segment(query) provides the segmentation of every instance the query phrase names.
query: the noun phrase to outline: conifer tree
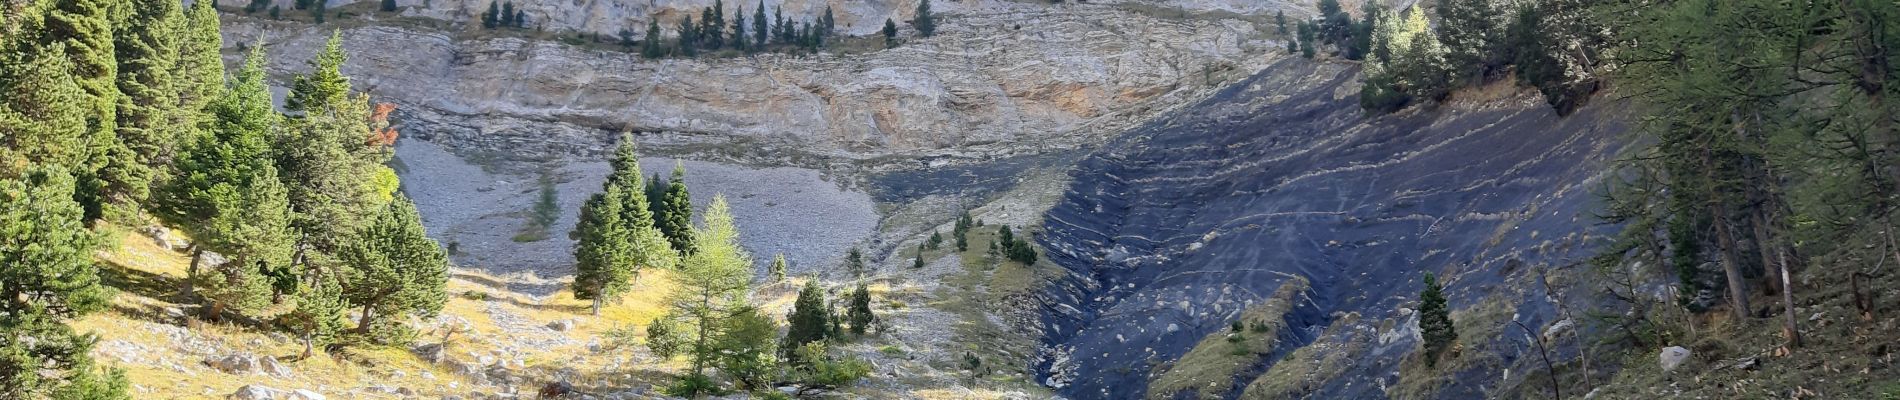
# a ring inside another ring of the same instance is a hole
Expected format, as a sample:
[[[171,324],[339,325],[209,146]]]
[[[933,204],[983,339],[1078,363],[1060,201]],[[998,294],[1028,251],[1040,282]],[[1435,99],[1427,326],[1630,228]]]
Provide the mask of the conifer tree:
[[[393,12],[397,11],[398,7],[396,0],[381,0],[380,7],[381,11],[386,12]]]
[[[1489,68],[1500,41],[1501,25],[1497,19],[1501,13],[1491,4],[1491,0],[1444,0],[1434,10],[1438,18],[1438,24],[1434,27],[1438,39],[1444,44],[1447,65],[1459,83],[1470,83],[1482,78]]]
[[[114,45],[117,76],[116,86],[119,93],[115,126],[120,145],[107,157],[108,176],[121,177],[113,202],[134,209],[148,197],[151,183],[159,180],[174,155],[175,145],[186,133],[187,115],[179,108],[180,90],[173,75],[179,53],[177,39],[183,26],[179,3],[171,0],[131,0],[123,22],[117,26]]]
[[[847,271],[851,273],[854,279],[861,279],[866,276],[866,272],[862,254],[857,248],[853,247],[847,253],[845,260]]]
[[[753,17],[752,34],[753,32],[753,45],[762,48],[768,44],[769,30],[766,18],[764,5],[762,0],[760,0],[755,8],[755,13]]]
[[[784,255],[781,253],[776,255],[769,269],[770,277],[774,283],[781,282],[785,280],[787,276],[788,265]]]
[[[368,142],[370,112],[366,96],[352,95],[349,80],[338,70],[345,60],[339,33],[333,33],[325,48],[311,61],[312,71],[293,80],[283,108],[300,113],[291,118],[275,146],[279,175],[287,186],[294,218],[293,226],[301,235],[299,265],[325,264],[354,232],[390,198],[393,187],[384,187],[374,182],[393,180],[393,171],[382,165],[389,158],[389,150],[381,144]]]
[[[786,21],[783,16],[782,10],[782,6],[774,6],[774,24],[773,29],[775,33],[776,39],[779,43],[789,43],[790,36],[787,30]]]
[[[0,93],[8,94],[0,97],[0,144],[0,175],[0,179],[21,177],[28,168],[39,166],[59,166],[68,171],[82,171],[89,166],[90,149],[86,147],[88,113],[92,110],[83,102],[84,90],[69,73],[71,66],[59,44],[42,47],[24,38],[0,38],[0,54],[7,54],[13,57],[0,56]],[[28,30],[39,24],[32,19],[18,21]],[[26,17],[36,17],[30,11]]]
[[[341,257],[346,266],[343,285],[345,298],[350,305],[361,310],[355,331],[362,333],[370,333],[372,340],[383,341],[392,331],[401,329],[398,318],[410,316],[431,317],[441,310],[446,301],[445,289],[448,276],[448,263],[438,243],[426,235],[414,206],[405,196],[398,195],[394,201],[388,203],[342,252]]]
[[[315,24],[321,24],[325,22],[327,11],[327,0],[316,0],[312,13]]]
[[[525,10],[517,9],[515,12],[513,20],[513,26],[517,28],[526,28],[528,23],[527,18],[525,14]]]
[[[710,382],[705,373],[705,368],[713,365],[722,350],[715,341],[729,327],[727,320],[747,306],[745,297],[752,275],[753,266],[750,256],[738,243],[738,232],[724,196],[715,196],[705,215],[705,226],[696,233],[698,249],[683,260],[677,283],[679,287],[670,298],[671,310],[665,318],[684,328],[666,338],[654,338],[649,340],[672,341],[671,346],[683,348],[692,359],[687,376],[682,379],[682,390],[674,394],[690,396],[706,389],[703,385]]]
[[[511,0],[503,3],[502,8],[500,9],[498,25],[502,27],[514,27],[516,23],[515,19],[516,11]]]
[[[491,0],[491,2],[481,16],[481,23],[484,29],[493,29],[497,27],[500,21],[499,10],[496,2]]]
[[[61,320],[78,317],[105,307],[110,299],[100,281],[91,253],[98,240],[84,225],[82,207],[73,200],[74,181],[61,165],[38,165],[21,172],[17,178],[0,178],[0,261],[0,313],[0,350],[0,398],[52,398],[125,399],[127,384],[122,373],[108,369],[102,377],[88,354],[96,338],[75,332]]]
[[[723,0],[715,0],[715,4],[710,8],[705,9],[701,22],[704,28],[701,30],[708,47],[715,50],[725,46],[725,30],[727,26],[723,9]]]
[[[642,40],[642,56],[649,59],[657,59],[664,56],[665,50],[662,43],[662,33],[657,19],[650,19],[646,34]]]
[[[1447,301],[1442,292],[1442,288],[1433,274],[1427,273],[1424,277],[1424,287],[1420,295],[1418,326],[1424,339],[1425,359],[1428,366],[1435,365],[1437,357],[1457,339],[1454,326],[1449,316]]]
[[[632,235],[627,223],[622,218],[624,204],[617,199],[626,195],[619,185],[609,182],[604,192],[592,196],[582,208],[580,220],[576,227],[578,237],[575,245],[576,273],[572,287],[575,298],[582,300],[592,300],[593,315],[598,315],[603,303],[624,293],[633,279],[635,265],[632,261]]]
[[[84,110],[86,133],[81,140],[84,157],[70,172],[77,182],[78,188],[75,195],[86,212],[86,220],[91,221],[104,217],[109,212],[117,216],[131,216],[130,204],[113,202],[126,199],[134,177],[125,175],[126,171],[108,169],[108,162],[113,153],[125,154],[115,132],[116,113],[119,94],[115,82],[117,76],[113,35],[114,13],[121,6],[118,0],[56,0],[47,5],[39,35],[40,46],[63,51],[70,79],[81,88],[82,93],[76,99]]]
[[[917,251],[917,255],[915,256],[912,268],[916,269],[920,269],[924,267],[925,263],[923,259],[925,250],[925,246],[923,244],[919,244]]]
[[[287,191],[277,174],[271,142],[278,129],[280,118],[273,108],[263,69],[265,61],[261,46],[254,47],[236,78],[236,85],[209,107],[213,117],[207,132],[186,145],[175,166],[180,175],[159,190],[156,200],[158,217],[186,231],[194,240],[194,253],[188,275],[192,288],[202,288],[206,299],[205,316],[216,321],[226,310],[247,314],[264,305],[265,294],[271,293],[270,281],[261,275],[263,270],[287,266],[293,246]],[[205,250],[227,255],[227,262],[200,275],[198,262]]]
[[[827,5],[824,13],[820,20],[820,36],[829,37],[835,34],[835,17],[831,6]]]
[[[219,99],[225,87],[224,72],[221,50],[223,46],[217,11],[210,6],[210,2],[194,2],[186,14],[177,46],[178,54],[173,74],[179,91],[179,109],[196,119],[186,124],[193,128],[209,122],[211,114],[205,111],[209,104]]]
[[[831,330],[824,294],[816,279],[809,279],[801,289],[786,320],[789,325],[781,347],[785,352],[784,356],[796,363],[801,363],[805,360],[798,360],[793,350],[802,347],[807,343],[822,342],[828,338]]]
[[[853,334],[862,335],[867,332],[876,319],[871,310],[870,294],[866,286],[860,282],[851,296],[851,303],[847,312],[850,323],[850,330]]]
[[[935,17],[932,13],[929,0],[921,0],[915,11],[915,18],[912,25],[917,29],[920,35],[926,37],[933,36],[936,26],[935,22]]]
[[[734,20],[732,25],[733,39],[732,39],[734,47],[742,51],[750,51],[750,47],[747,42],[749,37],[746,31],[747,28],[743,6],[740,6],[734,15]]]
[[[697,251],[694,231],[691,227],[692,209],[689,191],[684,181],[685,170],[682,163],[677,162],[664,195],[663,207],[666,211],[655,222],[660,231],[665,234],[673,249],[683,255],[689,255]]]
[[[690,57],[697,55],[697,44],[698,40],[695,26],[691,16],[688,15],[680,21],[678,27],[679,35],[676,41],[676,50],[681,56]]]
[[[301,358],[309,358],[317,348],[326,347],[330,344],[335,343],[346,328],[345,321],[348,306],[339,283],[326,276],[307,283],[305,287],[299,288],[295,300],[297,305],[295,309],[282,317],[282,322],[297,334],[304,347]]]
[[[1275,21],[1279,34],[1284,35],[1289,33],[1286,22],[1284,11],[1276,11]]]
[[[897,28],[893,20],[887,18],[881,32],[885,38],[885,44],[886,48],[891,48],[895,47],[896,43]]]

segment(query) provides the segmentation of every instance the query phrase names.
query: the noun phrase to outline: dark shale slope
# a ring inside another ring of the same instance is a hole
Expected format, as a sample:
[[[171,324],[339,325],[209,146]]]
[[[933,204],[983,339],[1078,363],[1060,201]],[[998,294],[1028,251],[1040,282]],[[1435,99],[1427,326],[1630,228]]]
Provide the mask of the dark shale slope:
[[[1129,398],[1143,396],[1149,383],[1205,336],[1224,329],[1238,313],[1296,275],[1311,280],[1311,290],[1285,318],[1291,331],[1274,350],[1234,377],[1227,397],[1235,397],[1291,350],[1318,342],[1329,345],[1317,353],[1334,362],[1303,375],[1302,394],[1326,398],[1442,397],[1474,398],[1519,385],[1537,356],[1513,321],[1532,327],[1566,326],[1538,275],[1578,270],[1597,222],[1590,218],[1602,171],[1625,129],[1614,106],[1588,108],[1561,120],[1534,95],[1370,118],[1356,106],[1357,67],[1292,60],[1280,62],[1202,102],[1129,131],[1078,163],[1069,193],[1046,214],[1040,244],[1070,274],[1044,291],[1042,329],[1046,346],[1037,377],[1072,398]],[[1430,384],[1400,381],[1401,360],[1418,347],[1412,308],[1427,271],[1444,277],[1466,349],[1445,380]],[[1557,347],[1558,357],[1576,349]]]

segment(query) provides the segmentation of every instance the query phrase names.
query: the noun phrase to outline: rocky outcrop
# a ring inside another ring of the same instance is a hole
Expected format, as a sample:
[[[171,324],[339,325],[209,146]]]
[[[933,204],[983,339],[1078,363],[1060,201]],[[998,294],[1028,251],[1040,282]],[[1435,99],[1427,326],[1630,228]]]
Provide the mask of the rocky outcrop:
[[[1289,59],[1206,100],[1132,130],[1080,163],[1068,194],[1046,216],[1039,242],[1070,275],[1045,292],[1043,326],[1047,347],[1039,378],[1074,398],[1127,398],[1143,393],[1158,367],[1178,360],[1195,343],[1290,278],[1308,279],[1317,315],[1358,314],[1340,331],[1377,333],[1376,345],[1340,347],[1346,368],[1308,390],[1314,398],[1384,398],[1397,381],[1398,360],[1418,346],[1417,334],[1407,332],[1423,273],[1437,273],[1446,284],[1451,307],[1478,316],[1465,322],[1477,339],[1462,343],[1503,364],[1444,371],[1457,381],[1426,397],[1475,398],[1524,378],[1503,369],[1526,370],[1523,337],[1493,333],[1516,321],[1538,330],[1561,319],[1537,276],[1571,270],[1590,249],[1592,191],[1623,127],[1611,108],[1588,108],[1561,120],[1533,96],[1373,117],[1358,110],[1356,67]],[[1333,325],[1333,317],[1289,321],[1291,330],[1315,332]],[[1263,368],[1235,375],[1236,382],[1250,382]]]
[[[645,60],[635,54],[479,31],[443,30],[374,14],[327,27],[227,15],[224,30],[228,46],[270,45],[270,70],[280,81],[307,68],[306,63],[335,29],[341,32],[350,60],[343,68],[357,88],[400,106],[398,119],[405,133],[462,148],[504,149],[511,152],[598,153],[611,135],[623,131],[652,133],[641,140],[654,146],[736,153],[779,161],[798,155],[860,159],[892,154],[997,156],[1070,148],[1098,141],[1122,127],[1196,96],[1239,71],[1253,71],[1280,54],[1281,43],[1266,36],[1270,27],[1240,13],[1164,19],[1114,4],[1045,4],[977,0],[967,10],[946,1],[946,21],[936,37],[911,39],[896,49],[798,56],[770,54],[732,58]]]

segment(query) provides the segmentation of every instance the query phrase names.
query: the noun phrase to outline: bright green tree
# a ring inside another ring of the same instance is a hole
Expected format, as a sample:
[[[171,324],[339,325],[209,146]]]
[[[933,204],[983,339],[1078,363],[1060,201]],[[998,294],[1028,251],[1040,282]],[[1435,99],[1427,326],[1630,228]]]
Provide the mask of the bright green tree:
[[[1438,19],[1435,29],[1437,38],[1444,44],[1446,64],[1458,83],[1475,83],[1484,76],[1493,65],[1499,50],[1497,46],[1501,41],[1502,25],[1499,21],[1503,13],[1493,5],[1491,0],[1442,0],[1434,10]]]
[[[438,243],[427,236],[413,204],[405,196],[399,196],[375,214],[373,219],[342,252],[341,258],[345,265],[344,296],[350,305],[362,310],[355,331],[370,334],[379,341],[400,330],[399,318],[410,316],[430,317],[439,312],[446,302],[445,288],[448,276],[448,263]]]
[[[114,47],[117,73],[116,87],[119,92],[115,126],[120,145],[114,149],[107,161],[112,176],[125,177],[115,203],[131,205],[140,204],[148,197],[152,182],[163,180],[161,176],[174,155],[175,145],[187,132],[189,117],[180,108],[180,89],[173,75],[179,58],[178,37],[184,23],[178,2],[170,0],[131,0],[124,15],[124,22],[116,25]]]
[[[623,217],[623,203],[617,199],[624,196],[624,190],[617,184],[609,182],[604,192],[593,196],[584,205],[576,229],[578,236],[575,247],[576,273],[572,287],[576,299],[593,301],[593,315],[598,315],[603,303],[624,293],[634,279],[633,244],[632,232]]]
[[[769,270],[770,277],[774,283],[784,281],[787,276],[788,262],[781,252],[775,256]]]
[[[769,317],[760,313],[757,307],[745,306],[732,313],[724,322],[724,326],[720,329],[713,345],[717,350],[716,364],[721,372],[733,380],[737,387],[744,390],[771,389],[769,385],[778,365],[775,348],[775,340],[777,336],[777,324]]]
[[[294,113],[276,144],[278,171],[287,186],[294,219],[293,225],[301,234],[299,264],[323,267],[349,241],[349,237],[392,198],[394,172],[382,164],[390,157],[389,149],[368,139],[370,112],[366,95],[352,95],[349,80],[339,70],[345,60],[340,33],[333,33],[325,48],[311,61],[312,71],[294,79],[284,107]]]
[[[43,21],[37,32],[42,49],[63,52],[69,70],[65,78],[78,85],[82,93],[75,99],[84,111],[85,133],[81,142],[83,159],[70,170],[79,187],[75,195],[85,209],[88,222],[112,213],[115,217],[129,217],[132,213],[129,194],[137,177],[128,175],[126,170],[107,168],[114,153],[124,154],[115,131],[115,126],[119,93],[115,83],[117,76],[112,28],[118,11],[125,7],[119,0],[57,0],[41,6],[45,7]]]
[[[684,259],[676,280],[678,287],[670,298],[671,309],[666,318],[680,327],[671,337],[650,339],[674,341],[692,360],[688,375],[681,380],[680,391],[687,396],[709,389],[703,384],[710,382],[705,373],[705,367],[715,366],[721,351],[716,341],[729,326],[728,320],[750,306],[746,298],[754,267],[750,255],[738,244],[738,232],[724,196],[715,196],[705,215],[705,226],[695,234],[698,248]]]
[[[300,358],[309,358],[317,348],[325,347],[337,341],[345,330],[348,304],[339,283],[327,277],[306,283],[304,287],[298,288],[295,300],[297,305],[293,311],[279,318],[282,324],[298,334],[305,348]]]
[[[186,13],[183,25],[179,32],[177,47],[178,55],[172,75],[177,81],[179,93],[179,108],[196,119],[189,125],[196,127],[209,121],[211,114],[204,111],[213,102],[220,98],[225,86],[225,72],[221,53],[223,42],[219,27],[219,17],[216,9],[212,8],[210,2],[195,2]]]

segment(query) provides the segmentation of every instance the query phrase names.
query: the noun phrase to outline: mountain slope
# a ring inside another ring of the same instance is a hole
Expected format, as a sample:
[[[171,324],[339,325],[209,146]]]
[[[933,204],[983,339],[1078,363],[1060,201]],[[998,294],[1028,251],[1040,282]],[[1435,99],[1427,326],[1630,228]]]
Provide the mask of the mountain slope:
[[[1540,329],[1563,319],[1539,276],[1566,276],[1588,252],[1594,183],[1623,129],[1614,107],[1587,108],[1562,120],[1530,95],[1369,118],[1356,106],[1357,68],[1291,59],[1276,64],[1205,101],[1125,133],[1077,166],[1070,192],[1046,216],[1040,242],[1070,274],[1044,292],[1042,327],[1047,345],[1039,373],[1044,382],[1076,398],[1124,398],[1140,394],[1204,336],[1229,329],[1228,321],[1296,276],[1312,283],[1299,304],[1283,316],[1291,335],[1229,380],[1209,379],[1243,388],[1287,352],[1313,342],[1323,330],[1334,329],[1321,342],[1334,347],[1332,366],[1303,385],[1307,393],[1330,398],[1381,398],[1415,390],[1464,399],[1516,382],[1502,370],[1533,359],[1523,335],[1498,335],[1516,322]],[[1457,380],[1402,382],[1396,371],[1418,343],[1411,311],[1427,271],[1444,277],[1465,355],[1440,367]]]

